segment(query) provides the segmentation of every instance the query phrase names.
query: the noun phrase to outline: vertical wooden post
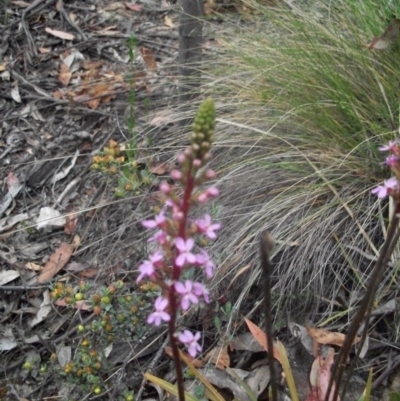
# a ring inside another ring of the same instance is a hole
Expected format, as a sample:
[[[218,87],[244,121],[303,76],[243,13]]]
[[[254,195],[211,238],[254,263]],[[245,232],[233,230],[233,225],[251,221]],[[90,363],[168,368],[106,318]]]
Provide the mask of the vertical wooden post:
[[[202,58],[203,24],[201,18],[204,12],[204,7],[203,0],[179,0],[181,11],[179,33],[179,94],[178,98],[180,111],[184,115],[189,108],[191,101],[199,94],[200,82],[201,78],[200,67]],[[181,126],[187,126],[191,119],[187,117],[180,120]]]

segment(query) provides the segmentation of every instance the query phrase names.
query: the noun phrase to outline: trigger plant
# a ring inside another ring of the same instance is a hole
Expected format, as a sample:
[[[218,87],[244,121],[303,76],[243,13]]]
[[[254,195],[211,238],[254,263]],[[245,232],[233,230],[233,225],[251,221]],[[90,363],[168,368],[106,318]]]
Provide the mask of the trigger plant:
[[[205,187],[205,183],[215,178],[215,172],[205,166],[211,157],[210,153],[214,135],[215,115],[214,102],[209,98],[200,105],[193,124],[193,132],[190,138],[190,145],[178,158],[180,169],[173,170],[170,174],[174,184],[162,182],[159,189],[163,196],[163,206],[159,214],[152,219],[143,221],[143,226],[152,231],[149,241],[155,244],[156,248],[153,254],[139,266],[139,274],[137,281],[149,280],[155,283],[161,288],[161,292],[154,302],[154,311],[147,317],[147,323],[158,326],[164,323],[168,324],[169,335],[176,371],[178,392],[180,401],[184,400],[183,374],[179,354],[179,344],[186,347],[190,356],[195,357],[202,349],[200,344],[201,332],[192,333],[189,329],[177,331],[177,320],[181,311],[187,311],[193,304],[197,304],[201,301],[209,302],[209,290],[200,282],[183,279],[185,272],[189,269],[201,269],[208,278],[213,276],[215,265],[205,249],[198,247],[197,243],[203,244],[216,239],[220,224],[213,222],[208,214],[196,219],[191,218],[190,213],[191,209],[198,205],[203,205],[218,196],[218,188],[211,186]]]

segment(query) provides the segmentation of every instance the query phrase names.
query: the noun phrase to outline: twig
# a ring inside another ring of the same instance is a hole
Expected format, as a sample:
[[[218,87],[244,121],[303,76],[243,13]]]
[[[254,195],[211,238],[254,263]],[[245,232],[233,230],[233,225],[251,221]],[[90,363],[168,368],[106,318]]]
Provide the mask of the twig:
[[[268,358],[270,369],[270,375],[271,401],[277,401],[278,398],[277,393],[277,382],[276,373],[274,367],[274,358],[273,351],[274,347],[273,342],[273,329],[272,308],[271,285],[272,265],[270,261],[270,255],[274,246],[274,242],[269,233],[263,233],[260,240],[260,251],[261,267],[263,272],[264,288],[264,302],[265,324],[265,331],[267,339],[268,353]]]

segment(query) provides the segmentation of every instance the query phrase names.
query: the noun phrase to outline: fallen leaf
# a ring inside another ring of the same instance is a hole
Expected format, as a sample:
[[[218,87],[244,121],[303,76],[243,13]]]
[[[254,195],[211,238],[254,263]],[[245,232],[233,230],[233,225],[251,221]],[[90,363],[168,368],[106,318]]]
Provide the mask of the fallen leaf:
[[[172,124],[173,122],[171,117],[171,113],[166,113],[168,114],[162,113],[164,114],[157,114],[153,116],[149,123],[151,125],[156,127],[160,127],[164,126],[168,124]]]
[[[63,241],[60,245],[50,257],[48,261],[45,265],[41,273],[38,277],[37,282],[40,283],[45,283],[52,279],[68,262],[73,252],[73,246]]]
[[[331,345],[335,345],[340,347],[342,346],[346,336],[344,334],[337,332],[332,332],[322,329],[315,328],[311,327],[305,327],[310,335],[318,344],[327,345],[327,344]],[[355,344],[360,341],[361,337],[357,337],[352,344]]]
[[[172,28],[176,27],[175,26],[171,18],[167,15],[164,18],[164,24],[169,27]]]
[[[75,36],[66,32],[57,30],[54,30],[46,26],[45,31],[48,33],[56,37],[66,40],[71,40],[75,39]]]
[[[63,346],[63,345],[57,348],[57,357],[58,361],[61,366],[61,367],[65,367],[65,365],[71,361],[72,353],[72,348],[69,346]]]
[[[18,7],[25,8],[31,5],[29,4],[31,3],[23,1],[15,0],[16,1],[12,1],[11,3],[17,5]]]
[[[140,47],[140,52],[146,65],[148,69],[153,71],[157,69],[157,64],[154,56],[151,50],[151,49],[144,47]]]
[[[393,19],[388,26],[385,31],[382,35],[374,39],[368,47],[371,50],[382,50],[387,48],[396,42],[400,37],[400,19]]]
[[[95,277],[98,273],[98,270],[94,268],[89,268],[82,271],[81,271],[76,275],[80,278],[91,278]]]
[[[40,211],[39,215],[36,220],[36,227],[38,230],[42,229],[46,227],[55,228],[59,228],[63,227],[66,223],[65,217],[61,216],[60,212],[50,207],[42,207]]]
[[[78,215],[77,213],[73,213],[66,216],[66,223],[64,227],[64,231],[66,234],[70,234],[75,233],[78,222]]]
[[[204,362],[210,361],[212,363],[219,369],[224,370],[228,367],[230,366],[230,359],[229,355],[227,351],[227,346],[222,346],[224,347],[217,347],[213,349],[205,355],[204,360]]]
[[[6,217],[0,220],[0,232],[8,231],[9,230],[17,224],[21,222],[29,219],[30,217],[28,213],[24,213],[13,216]]]
[[[167,172],[171,171],[171,166],[168,166],[167,163],[163,163],[150,167],[149,172],[156,175],[163,175]]]
[[[115,11],[119,9],[125,9],[124,3],[120,2],[115,2],[110,4],[103,9],[106,11]]]
[[[72,74],[68,66],[63,62],[61,62],[60,65],[60,71],[58,76],[58,80],[65,86],[69,86],[68,85],[70,82],[72,75]]]
[[[5,328],[1,336],[0,337],[0,351],[7,351],[11,350],[17,346],[18,344],[17,340],[16,340],[11,327],[6,327],[8,328]]]
[[[51,48],[38,47],[40,48],[38,48],[39,52],[39,53],[44,54],[49,54],[51,52]]]
[[[319,356],[320,368],[318,378],[318,393],[319,401],[324,401],[327,394],[329,384],[331,377],[331,368],[334,362],[334,349],[329,347],[329,350],[325,357]],[[335,383],[333,383],[332,388],[330,394],[329,401],[333,400],[333,395],[335,391]],[[339,396],[336,401],[340,401]]]
[[[254,337],[256,339],[266,352],[268,352],[268,348],[266,335],[264,331],[262,330],[256,325],[246,318],[245,317],[245,321],[251,333]],[[273,355],[275,359],[277,359],[282,365],[282,361],[278,350],[276,346],[276,345],[275,341],[274,343]]]
[[[91,69],[95,70],[102,67],[103,63],[102,61],[90,60],[84,60],[82,64],[82,68],[86,70],[91,70]]]
[[[124,5],[125,3],[126,8],[127,8],[132,11],[139,12],[142,10],[143,6],[142,4],[138,4],[125,2]]]
[[[64,99],[65,97],[63,93],[59,90],[56,90],[53,94],[54,99],[59,100]]]
[[[52,309],[52,304],[49,290],[45,290],[43,294],[43,301],[40,306],[35,317],[29,322],[29,327],[33,327],[43,321],[51,311]]]
[[[14,280],[19,277],[20,277],[20,272],[19,272],[16,270],[5,270],[0,272],[0,285],[4,285]]]
[[[18,103],[21,103],[22,101],[20,96],[18,82],[16,82],[18,81],[14,82],[13,87],[11,90],[10,94],[13,100]]]
[[[30,270],[36,271],[40,271],[42,270],[42,266],[38,264],[31,262],[27,262],[25,265],[26,268]]]

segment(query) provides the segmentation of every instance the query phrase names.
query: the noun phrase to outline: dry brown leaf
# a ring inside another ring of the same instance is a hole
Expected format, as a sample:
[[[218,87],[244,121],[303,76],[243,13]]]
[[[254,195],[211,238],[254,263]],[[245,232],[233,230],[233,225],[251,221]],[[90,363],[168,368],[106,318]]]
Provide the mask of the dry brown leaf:
[[[84,60],[82,63],[82,68],[86,70],[94,70],[99,68],[102,67],[103,63],[102,61],[92,60]]]
[[[393,19],[388,26],[385,31],[382,35],[374,39],[368,47],[371,50],[380,50],[385,49],[397,41],[400,37],[400,19]]]
[[[74,247],[70,244],[63,241],[60,245],[50,257],[43,269],[37,280],[38,283],[45,283],[52,279],[67,263],[72,255]]]
[[[149,172],[155,175],[165,175],[165,174],[170,172],[173,168],[173,166],[172,166],[167,163],[163,163],[150,167]]]
[[[98,273],[98,270],[94,268],[89,268],[85,270],[78,273],[77,276],[80,278],[91,278],[95,277]]]
[[[126,8],[132,11],[139,12],[142,10],[143,6],[142,4],[138,4],[125,2],[124,5],[125,3]]]
[[[106,11],[115,11],[119,9],[125,9],[124,3],[120,2],[115,2],[110,4],[103,9]]]
[[[157,64],[154,56],[151,50],[151,49],[144,47],[140,47],[140,52],[146,65],[148,69],[153,71],[157,69]]]
[[[340,347],[342,346],[346,336],[344,334],[337,332],[332,332],[322,329],[315,328],[311,327],[305,327],[310,335],[318,344],[327,345],[336,345]],[[354,341],[353,345],[360,341],[360,337],[357,337]]]
[[[66,40],[71,40],[75,39],[75,36],[66,32],[57,30],[54,30],[46,26],[45,31],[48,33],[56,37]]]
[[[75,233],[78,222],[78,215],[77,213],[73,213],[66,216],[66,223],[64,227],[64,232],[68,234],[70,234]]]
[[[59,100],[64,99],[64,95],[61,91],[57,90],[53,93],[53,97],[57,100]]]
[[[206,354],[203,361],[205,362],[209,361],[215,365],[218,369],[224,370],[228,367],[230,366],[230,359],[229,355],[227,351],[227,346],[222,346],[224,347],[216,347]]]
[[[29,6],[30,4],[29,2],[21,1],[15,0],[17,1],[13,1],[10,3],[17,5],[19,7],[24,8]]]
[[[245,318],[245,321],[251,333],[258,342],[264,349],[267,353],[268,352],[268,348],[267,339],[265,332],[259,328],[259,327],[249,320]],[[273,357],[276,359],[282,364],[282,360],[279,352],[276,346],[276,344],[274,341]]]
[[[47,54],[51,52],[51,48],[49,48],[40,47],[38,48],[39,52],[39,53],[43,54]]]
[[[175,26],[175,25],[172,20],[167,14],[164,18],[164,25],[169,26],[167,27],[174,28]]]
[[[68,85],[71,79],[72,75],[71,71],[70,71],[68,66],[63,62],[61,62],[60,65],[60,71],[58,76],[58,80],[65,86],[69,86]]]
[[[25,265],[26,268],[30,270],[36,271],[40,271],[42,270],[42,266],[38,264],[31,262],[27,262]]]

